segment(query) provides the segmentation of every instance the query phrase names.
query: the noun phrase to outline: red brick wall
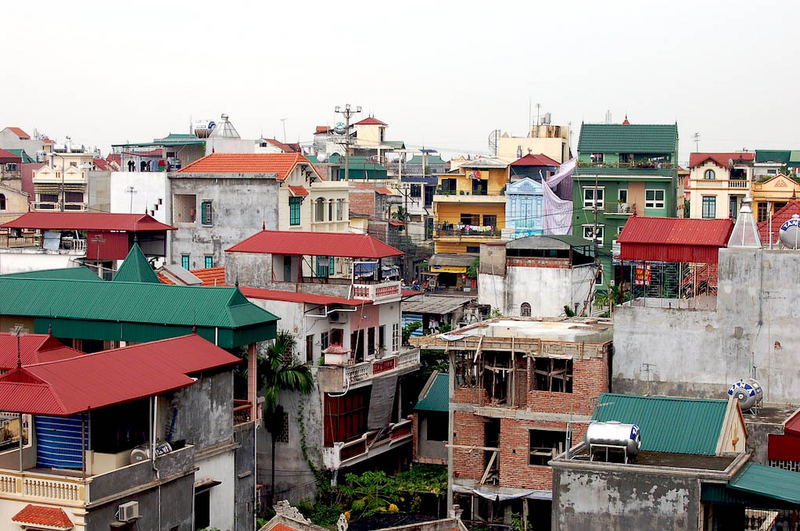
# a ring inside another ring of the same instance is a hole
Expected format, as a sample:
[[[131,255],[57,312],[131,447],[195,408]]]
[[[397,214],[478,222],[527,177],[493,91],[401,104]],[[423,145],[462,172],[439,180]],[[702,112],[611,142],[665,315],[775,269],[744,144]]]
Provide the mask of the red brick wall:
[[[528,410],[552,413],[569,413],[572,406],[572,413],[579,415],[591,415],[594,407],[593,401],[600,393],[608,391],[608,369],[607,360],[600,358],[573,361],[573,393],[558,393],[532,390],[528,392]]]
[[[375,216],[375,194],[374,190],[356,190],[351,187],[349,194],[349,209],[351,213],[367,215],[371,217]]]
[[[454,419],[454,445],[476,446],[480,447],[484,446],[484,418],[469,412],[455,411],[453,415]],[[454,478],[469,478],[480,480],[483,473],[484,463],[484,452],[478,449],[473,450],[455,447],[453,452]]]

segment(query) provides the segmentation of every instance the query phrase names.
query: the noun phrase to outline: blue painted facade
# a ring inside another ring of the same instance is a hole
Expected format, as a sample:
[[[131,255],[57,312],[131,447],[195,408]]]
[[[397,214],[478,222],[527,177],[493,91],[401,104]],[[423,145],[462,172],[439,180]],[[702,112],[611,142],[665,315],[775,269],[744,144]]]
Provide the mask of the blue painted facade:
[[[506,227],[503,232],[504,239],[514,239],[543,234],[543,197],[542,184],[533,179],[527,177],[506,186]]]

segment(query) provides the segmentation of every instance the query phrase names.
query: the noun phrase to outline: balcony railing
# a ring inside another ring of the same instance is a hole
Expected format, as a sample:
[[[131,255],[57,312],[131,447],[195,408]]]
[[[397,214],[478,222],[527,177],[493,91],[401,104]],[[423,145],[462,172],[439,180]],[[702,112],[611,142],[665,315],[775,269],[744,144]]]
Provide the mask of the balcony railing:
[[[323,462],[328,469],[338,469],[342,466],[350,465],[376,455],[383,453],[396,447],[401,444],[410,442],[412,434],[412,423],[410,419],[403,419],[396,423],[391,423],[387,426],[379,430],[371,430],[364,433],[359,437],[346,442],[335,442],[332,447],[323,448]]]
[[[84,479],[36,473],[4,470],[0,474],[0,495],[7,495],[17,498],[34,501],[52,500],[67,505],[80,505],[86,501],[86,491]]]
[[[401,281],[385,281],[385,282],[365,284],[359,283],[353,284],[353,298],[361,300],[369,300],[376,303],[393,302],[401,299]]]
[[[318,379],[320,388],[323,392],[332,393],[341,393],[357,384],[366,382],[379,375],[385,375],[394,371],[404,371],[419,366],[420,360],[419,349],[414,348],[395,355],[352,364],[336,365],[322,365],[318,371]]]
[[[33,202],[33,210],[38,211],[61,211],[61,204],[58,202]],[[82,211],[86,209],[85,203],[74,203],[68,202],[64,204],[64,211]]]
[[[501,234],[500,230],[493,226],[459,225],[448,225],[445,227],[439,227],[435,229],[434,234],[435,237],[470,237],[474,236],[486,238],[499,238]]]
[[[691,179],[691,189],[716,188],[723,188],[745,190],[749,189],[751,181],[744,179],[732,179],[728,180],[724,179],[708,179],[701,178],[697,179]]]

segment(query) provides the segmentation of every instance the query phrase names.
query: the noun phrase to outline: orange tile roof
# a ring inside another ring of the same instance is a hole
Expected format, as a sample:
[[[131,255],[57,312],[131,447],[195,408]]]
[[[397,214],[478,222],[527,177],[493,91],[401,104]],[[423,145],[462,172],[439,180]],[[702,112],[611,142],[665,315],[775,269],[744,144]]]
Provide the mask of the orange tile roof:
[[[73,529],[74,525],[63,509],[52,507],[47,507],[29,504],[11,518],[12,521],[25,526],[45,526],[51,529],[61,529],[66,530]]]
[[[308,196],[309,194],[308,190],[305,187],[301,186],[289,186],[289,188],[291,192],[294,196]]]
[[[284,153],[295,153],[299,152],[293,144],[288,144],[281,142],[274,138],[262,138],[262,140],[270,144],[279,149]]]
[[[202,286],[225,286],[225,267],[211,267],[213,268],[194,269],[189,271],[202,281]]]
[[[313,168],[309,160],[299,153],[268,153],[246,154],[222,153],[212,153],[180,169],[177,173],[277,173],[277,180],[285,180],[298,163],[304,163]]]
[[[175,282],[174,282],[165,275],[163,273],[159,273],[158,275],[159,281],[163,284],[171,285],[175,285]]]
[[[293,528],[281,523],[279,523],[271,529],[273,530],[271,531],[299,531],[294,528]]]
[[[31,138],[25,131],[18,127],[8,127],[9,130],[12,131],[15,135],[19,137],[19,139],[27,140]]]

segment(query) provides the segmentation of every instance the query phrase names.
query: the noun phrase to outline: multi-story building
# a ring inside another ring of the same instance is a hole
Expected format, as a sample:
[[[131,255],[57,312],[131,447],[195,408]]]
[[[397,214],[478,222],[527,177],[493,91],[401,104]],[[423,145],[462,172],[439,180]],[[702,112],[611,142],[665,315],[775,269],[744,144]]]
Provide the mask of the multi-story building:
[[[21,164],[22,158],[17,154],[1,149],[0,150],[0,222],[6,222],[15,219],[29,210],[29,194],[23,190],[21,172]]]
[[[302,499],[314,491],[315,476],[303,454],[310,455],[314,466],[332,471],[334,480],[339,473],[381,466],[394,468],[411,457],[411,415],[413,382],[406,377],[419,368],[419,349],[403,347],[401,328],[401,281],[395,276],[388,276],[382,261],[402,253],[370,235],[279,231],[261,231],[227,250],[226,275],[229,285],[237,281],[248,300],[281,318],[281,327],[297,339],[297,344],[292,353],[296,362],[309,364],[315,374],[315,387],[310,395],[283,393],[280,398],[285,420],[283,433],[272,442],[266,434],[259,446],[260,484],[269,485],[272,466],[271,442],[275,443],[275,484],[270,491],[277,498]]]
[[[781,174],[787,174],[791,170],[796,172],[800,167],[800,151],[796,150],[768,150],[758,149],[755,153],[755,161],[753,167],[753,176],[754,180],[766,180]]]
[[[224,265],[225,256],[224,249],[242,240],[262,228],[292,231],[349,231],[349,196],[347,183],[323,181],[312,164],[300,154],[270,153],[242,154],[213,153],[169,175],[171,221],[181,230],[172,236],[171,261],[182,265],[185,269],[206,268]]]
[[[553,485],[550,460],[583,437],[597,397],[608,390],[612,327],[609,321],[541,320],[498,318],[465,327],[446,335],[411,338],[412,345],[448,352],[450,367],[449,390],[448,471],[455,501],[464,512],[464,519],[484,523],[510,523],[512,511],[538,526],[549,520]]]
[[[713,218],[722,219],[731,218],[735,220],[741,207],[742,199],[750,193],[753,178],[753,163],[756,153],[748,152],[735,152],[731,153],[690,153],[689,198],[690,218]]]
[[[4,428],[15,422],[16,436],[5,429],[0,461],[0,522],[3,528],[103,530],[111,528],[174,529],[198,529],[208,527],[242,530],[253,529],[255,500],[253,423],[237,418],[234,411],[233,368],[242,360],[194,334],[155,342],[148,342],[87,355],[61,347],[58,354],[29,365],[18,365],[0,377],[0,409],[3,413]],[[13,357],[13,350],[2,355]]]
[[[29,159],[43,161],[43,153],[46,139],[38,136],[33,137],[19,127],[5,127],[0,132],[0,149],[11,150],[23,150]]]
[[[65,211],[86,210],[88,202],[88,172],[93,169],[93,159],[96,153],[88,151],[83,145],[74,144],[69,140],[64,144],[52,144],[52,152],[47,153],[47,163],[33,172],[33,184],[35,196],[35,200],[32,206],[34,210],[44,211],[53,210]]]
[[[528,135],[524,137],[515,137],[503,132],[497,140],[497,157],[510,163],[528,154],[543,154],[560,164],[570,159],[570,126],[554,125],[549,124],[549,115],[546,115],[545,122],[538,125],[531,125]]]
[[[589,241],[596,241],[599,248],[599,258],[602,265],[602,274],[597,277],[598,284],[606,285],[619,280],[624,274],[621,270],[617,276],[612,269],[612,254],[614,243],[629,217],[633,215],[663,217],[675,216],[677,211],[678,128],[676,124],[630,124],[627,120],[622,124],[582,124],[578,149],[578,166],[573,177],[573,233]]]
[[[757,222],[760,223],[768,220],[791,201],[797,198],[800,193],[800,182],[789,176],[780,174],[774,177],[770,177],[765,180],[760,179],[752,183],[752,210]]]

